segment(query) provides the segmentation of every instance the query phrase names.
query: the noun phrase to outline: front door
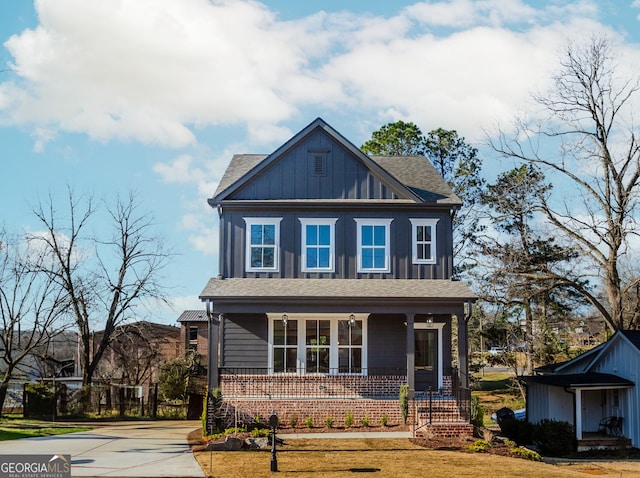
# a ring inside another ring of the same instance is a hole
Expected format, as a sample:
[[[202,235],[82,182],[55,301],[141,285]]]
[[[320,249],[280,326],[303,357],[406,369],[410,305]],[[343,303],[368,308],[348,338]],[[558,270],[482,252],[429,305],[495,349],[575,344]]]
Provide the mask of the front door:
[[[415,328],[415,388],[417,392],[427,391],[430,386],[432,390],[438,391],[438,359],[439,355],[438,344],[438,329],[431,329]]]

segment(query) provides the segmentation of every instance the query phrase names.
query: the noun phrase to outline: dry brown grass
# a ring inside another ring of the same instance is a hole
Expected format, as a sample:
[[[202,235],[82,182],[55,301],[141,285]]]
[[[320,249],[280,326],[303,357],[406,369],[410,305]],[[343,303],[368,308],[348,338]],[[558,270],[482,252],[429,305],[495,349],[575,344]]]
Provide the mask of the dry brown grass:
[[[584,464],[575,466],[538,463],[515,458],[457,451],[438,451],[425,449],[406,439],[289,439],[282,435],[286,443],[278,448],[277,457],[279,475],[289,475],[297,477],[316,477],[329,478],[351,476],[368,476],[401,478],[430,477],[512,477],[525,478],[584,477],[595,472],[607,476],[638,476],[639,466],[629,475],[621,469],[612,470],[609,475],[606,468]],[[219,452],[200,451],[193,453],[208,477],[221,478],[276,477],[270,470],[271,454],[269,450],[257,451]]]

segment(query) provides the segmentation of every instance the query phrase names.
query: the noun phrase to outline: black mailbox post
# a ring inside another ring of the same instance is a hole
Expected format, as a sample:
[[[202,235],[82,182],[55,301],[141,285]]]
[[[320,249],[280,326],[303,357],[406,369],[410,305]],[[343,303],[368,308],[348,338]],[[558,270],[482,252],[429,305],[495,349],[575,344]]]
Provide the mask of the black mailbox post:
[[[273,413],[269,419],[269,424],[272,430],[272,438],[271,459],[271,463],[270,472],[277,472],[278,470],[277,464],[276,447],[276,430],[279,424],[279,420],[277,414]]]

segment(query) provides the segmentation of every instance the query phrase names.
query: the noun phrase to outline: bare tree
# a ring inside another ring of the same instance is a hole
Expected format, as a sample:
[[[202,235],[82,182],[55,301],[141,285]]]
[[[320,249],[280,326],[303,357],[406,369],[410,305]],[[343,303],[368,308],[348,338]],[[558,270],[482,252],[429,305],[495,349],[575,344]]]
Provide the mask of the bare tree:
[[[495,150],[507,157],[539,166],[557,186],[554,195],[538,197],[538,208],[555,229],[555,233],[571,241],[576,249],[587,261],[583,270],[594,271],[591,279],[597,279],[605,293],[604,299],[596,296],[583,284],[569,284],[594,306],[613,330],[638,327],[637,315],[625,315],[623,302],[628,289],[633,289],[640,279],[636,277],[625,283],[620,276],[619,260],[627,251],[629,238],[638,233],[636,216],[640,189],[640,147],[631,117],[632,100],[639,87],[637,79],[619,79],[609,43],[605,38],[593,38],[587,45],[568,46],[559,71],[555,76],[553,88],[546,95],[537,95],[535,99],[549,115],[547,120],[535,126],[519,120],[515,134],[511,138],[502,132],[492,144]]]
[[[54,200],[51,195],[47,204],[40,203],[32,209],[46,233],[32,237],[42,243],[42,247],[51,258],[52,266],[45,271],[67,294],[71,312],[79,331],[81,346],[81,360],[84,386],[90,385],[95,371],[103,354],[110,343],[118,326],[132,320],[136,314],[142,314],[144,306],[152,302],[166,300],[160,274],[173,255],[160,238],[153,234],[153,222],[149,214],[141,214],[135,195],[131,194],[125,199],[118,197],[113,206],[104,204],[107,220],[103,221],[90,196],[77,196],[69,187],[67,208],[62,217],[54,208]],[[92,346],[92,335],[95,330],[101,330],[100,340]],[[111,226],[111,231],[94,232],[103,229],[106,224]]]
[[[0,317],[1,321],[0,340],[0,411],[4,405],[10,381],[21,367],[28,371],[28,361],[32,358],[35,351],[64,330],[65,324],[63,320],[67,302],[66,294],[51,277],[36,271],[49,261],[43,252],[34,248],[18,237],[9,238],[7,234],[0,231]]]

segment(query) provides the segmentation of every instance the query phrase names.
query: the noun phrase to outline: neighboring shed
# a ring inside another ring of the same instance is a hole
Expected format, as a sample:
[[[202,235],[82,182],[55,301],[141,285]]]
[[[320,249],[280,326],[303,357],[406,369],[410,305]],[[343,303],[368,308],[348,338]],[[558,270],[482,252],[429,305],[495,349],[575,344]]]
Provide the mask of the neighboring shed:
[[[527,418],[532,423],[537,423],[543,419],[552,419],[566,421],[575,426],[577,442],[588,448],[588,440],[600,440],[603,435],[618,435],[613,438],[628,438],[633,446],[640,446],[640,391],[636,385],[640,371],[640,331],[617,331],[608,341],[568,362],[546,366],[536,370],[537,375],[519,377],[527,385]],[[607,424],[613,420],[619,425],[614,429],[607,429]]]

